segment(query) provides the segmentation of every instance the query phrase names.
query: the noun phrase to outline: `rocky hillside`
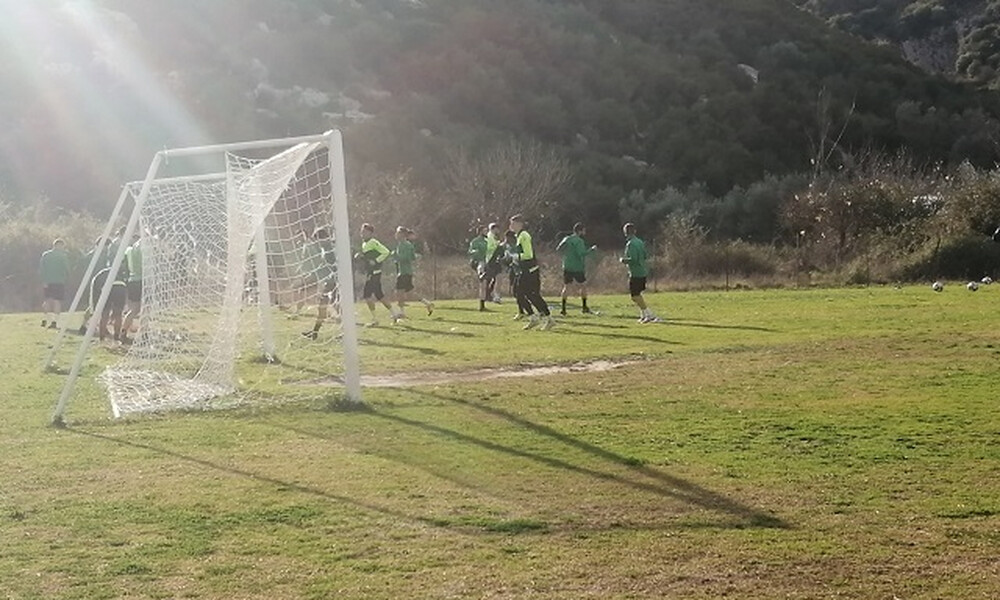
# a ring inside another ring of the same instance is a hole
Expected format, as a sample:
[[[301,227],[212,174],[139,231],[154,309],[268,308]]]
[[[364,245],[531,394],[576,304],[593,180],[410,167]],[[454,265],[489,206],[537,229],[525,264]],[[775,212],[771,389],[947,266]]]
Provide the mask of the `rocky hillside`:
[[[953,75],[993,88],[1000,87],[1000,3],[995,0],[863,0],[856,2],[844,2],[836,0],[798,0],[798,4],[825,19],[832,25],[872,41],[880,41],[897,46],[906,59],[928,71]]]

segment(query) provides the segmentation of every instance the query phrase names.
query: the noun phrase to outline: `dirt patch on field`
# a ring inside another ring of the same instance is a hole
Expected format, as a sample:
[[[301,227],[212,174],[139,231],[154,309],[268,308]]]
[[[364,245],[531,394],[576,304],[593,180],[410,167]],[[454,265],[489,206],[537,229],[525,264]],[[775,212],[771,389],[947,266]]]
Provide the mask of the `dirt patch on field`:
[[[556,365],[511,367],[491,369],[486,368],[457,372],[415,372],[386,375],[363,375],[361,381],[362,387],[407,387],[456,383],[464,383],[509,378],[538,377],[568,373],[596,373],[608,371],[639,362],[639,360],[603,360]],[[343,384],[342,377],[335,376],[301,383],[312,385],[326,385],[339,386]]]

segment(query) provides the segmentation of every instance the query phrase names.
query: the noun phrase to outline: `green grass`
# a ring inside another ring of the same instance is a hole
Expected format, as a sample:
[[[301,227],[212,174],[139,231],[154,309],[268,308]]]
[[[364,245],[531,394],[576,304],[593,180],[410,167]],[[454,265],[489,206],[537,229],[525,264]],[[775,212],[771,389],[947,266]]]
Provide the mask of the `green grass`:
[[[569,316],[553,332],[522,332],[510,319],[510,305],[486,315],[469,309],[473,302],[446,302],[430,317],[416,315],[406,327],[364,329],[362,355],[366,373],[427,372],[564,363],[602,358],[636,360],[613,371],[366,391],[367,411],[333,411],[334,390],[316,385],[282,385],[291,367],[242,363],[239,374],[254,396],[271,400],[231,410],[114,420],[92,379],[116,355],[102,348],[91,354],[61,430],[46,425],[64,377],[39,370],[51,334],[38,328],[36,315],[1,316],[4,383],[0,388],[5,426],[0,445],[0,587],[8,598],[724,598],[994,598],[1000,589],[996,552],[1000,539],[1000,417],[996,408],[1000,339],[995,328],[998,287],[986,287],[974,294],[953,286],[937,295],[922,287],[650,295],[652,306],[671,320],[665,325],[637,325],[626,297],[595,297],[602,317]],[[332,345],[322,341],[287,350],[319,372]],[[73,348],[58,357],[63,369]]]

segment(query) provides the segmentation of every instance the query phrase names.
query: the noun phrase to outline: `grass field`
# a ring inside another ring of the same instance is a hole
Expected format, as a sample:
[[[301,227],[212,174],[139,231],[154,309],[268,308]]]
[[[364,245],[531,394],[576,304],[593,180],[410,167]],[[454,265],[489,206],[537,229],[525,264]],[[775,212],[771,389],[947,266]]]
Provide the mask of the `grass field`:
[[[649,299],[668,324],[638,325],[625,297],[596,297],[601,317],[569,316],[552,332],[522,332],[510,319],[510,308],[480,315],[471,301],[446,303],[403,326],[363,330],[363,367],[367,373],[432,372],[612,359],[632,362],[606,372],[366,390],[367,411],[332,411],[333,388],[286,386],[265,371],[255,386],[261,395],[294,398],[284,403],[114,421],[91,379],[114,354],[95,350],[61,430],[46,425],[63,377],[38,370],[51,336],[38,327],[38,315],[3,315],[0,460],[0,597],[9,599],[96,598],[821,598],[1000,598],[1000,421],[996,376],[1000,373],[999,286],[986,286],[975,294],[954,285],[937,295],[925,287],[655,294]],[[240,367],[244,376],[272,368],[248,363]]]

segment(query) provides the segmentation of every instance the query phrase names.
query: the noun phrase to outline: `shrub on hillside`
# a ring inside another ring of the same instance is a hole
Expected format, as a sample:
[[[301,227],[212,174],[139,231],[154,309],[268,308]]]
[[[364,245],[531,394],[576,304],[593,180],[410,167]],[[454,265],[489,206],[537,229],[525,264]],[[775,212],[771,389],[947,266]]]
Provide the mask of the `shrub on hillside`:
[[[17,312],[38,310],[41,302],[41,285],[39,279],[38,266],[41,253],[50,248],[54,239],[61,238],[65,240],[70,253],[71,260],[75,266],[67,290],[67,296],[71,296],[78,285],[86,266],[81,259],[101,230],[98,223],[91,218],[73,214],[38,220],[33,211],[10,216],[0,223],[0,256],[5,257],[0,263],[0,312]],[[68,305],[72,298],[66,297],[64,305]]]
[[[940,247],[915,255],[910,263],[900,266],[899,278],[905,280],[924,280],[940,278],[953,279],[973,279],[977,280],[985,275],[995,276],[1000,275],[1000,245],[983,236],[968,236],[943,242]]]

